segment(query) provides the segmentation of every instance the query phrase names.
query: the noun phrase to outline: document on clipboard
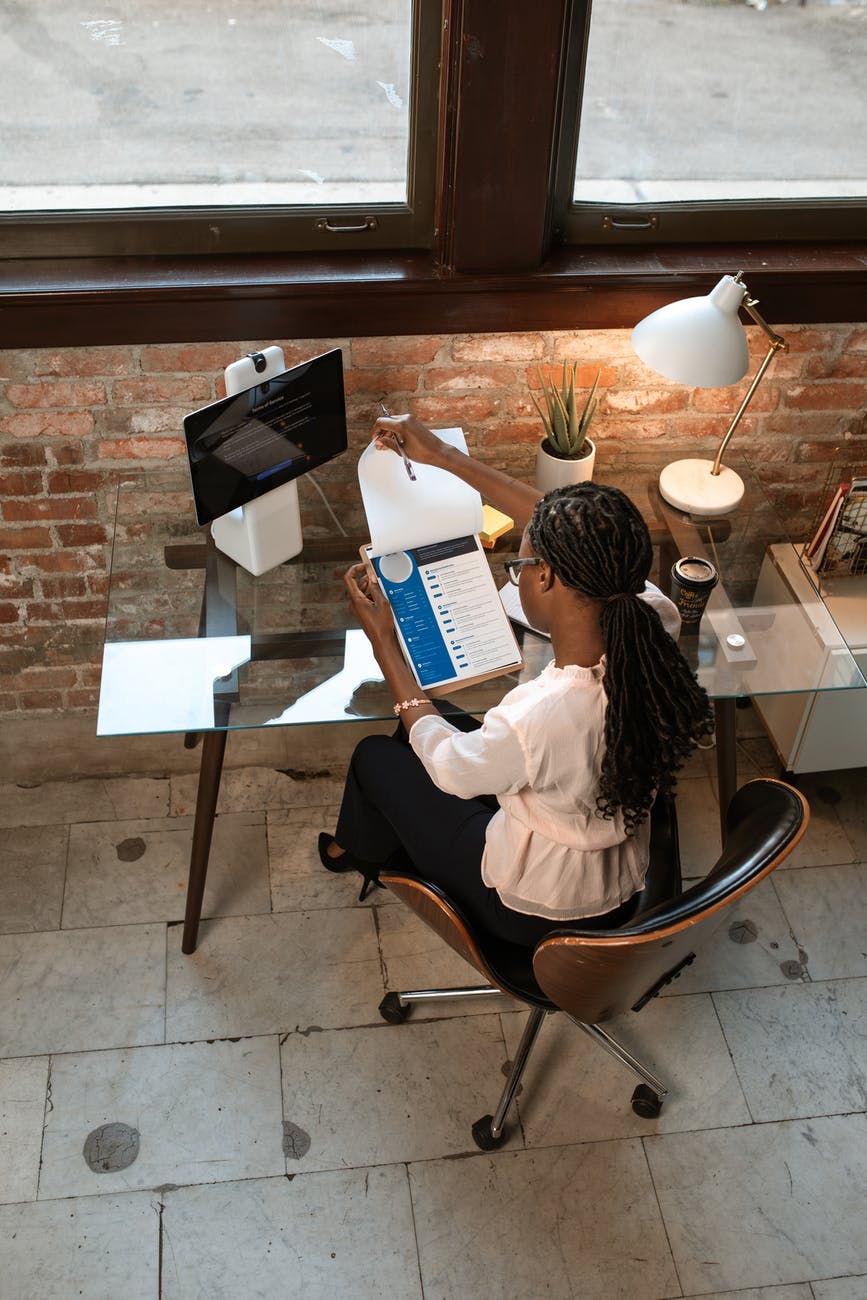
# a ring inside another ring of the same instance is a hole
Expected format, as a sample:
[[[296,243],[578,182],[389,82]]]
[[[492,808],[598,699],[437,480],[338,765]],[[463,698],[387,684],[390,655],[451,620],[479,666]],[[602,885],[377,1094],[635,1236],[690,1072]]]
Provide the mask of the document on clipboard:
[[[520,668],[524,662],[478,535],[482,528],[483,512],[480,494],[445,470],[414,462],[415,482],[408,478],[401,457],[379,450],[371,443],[360,458],[358,470],[362,498],[372,540],[361,549],[362,558],[374,572],[391,607],[402,652],[421,688],[432,696],[441,695]],[[466,443],[462,429],[436,430],[438,436],[466,453]]]

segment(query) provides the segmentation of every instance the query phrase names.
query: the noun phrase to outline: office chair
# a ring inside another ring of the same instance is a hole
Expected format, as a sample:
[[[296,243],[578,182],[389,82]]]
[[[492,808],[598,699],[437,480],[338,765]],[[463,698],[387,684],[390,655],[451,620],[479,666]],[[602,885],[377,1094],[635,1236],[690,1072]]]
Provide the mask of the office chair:
[[[533,948],[503,942],[473,927],[438,887],[392,865],[379,879],[489,981],[485,986],[389,992],[378,1007],[388,1023],[403,1023],[413,1004],[444,999],[509,995],[530,1007],[530,1015],[495,1114],[484,1116],[471,1126],[474,1140],[482,1150],[493,1150],[503,1142],[505,1119],[545,1016],[559,1010],[641,1079],[632,1096],[633,1111],[646,1118],[658,1116],[668,1088],[599,1026],[622,1012],[639,1010],[692,962],[701,945],[721,921],[723,912],[768,874],[792,851],[806,829],[810,811],[801,793],[781,781],[758,778],[740,788],[727,809],[725,848],[702,881],[681,893],[676,818],[672,801],[657,800],[652,811],[650,867],[629,921],[613,930],[585,930],[552,924],[552,931]]]

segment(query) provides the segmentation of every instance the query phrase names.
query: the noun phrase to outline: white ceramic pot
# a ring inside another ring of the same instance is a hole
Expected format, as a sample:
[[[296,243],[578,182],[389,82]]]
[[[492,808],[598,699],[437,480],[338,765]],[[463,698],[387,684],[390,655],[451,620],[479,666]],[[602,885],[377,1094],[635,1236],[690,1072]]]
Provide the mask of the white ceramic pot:
[[[593,476],[596,448],[591,439],[585,438],[584,446],[587,450],[585,455],[578,459],[570,459],[554,455],[546,450],[547,438],[540,443],[537,453],[535,476],[536,487],[544,494],[554,488],[591,480]]]

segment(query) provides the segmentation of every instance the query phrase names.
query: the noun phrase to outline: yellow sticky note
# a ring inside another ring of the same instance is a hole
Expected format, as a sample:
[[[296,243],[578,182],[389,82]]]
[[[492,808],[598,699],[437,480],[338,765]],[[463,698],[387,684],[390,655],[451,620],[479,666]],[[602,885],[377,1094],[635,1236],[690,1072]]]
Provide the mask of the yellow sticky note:
[[[487,548],[492,548],[498,538],[502,536],[514,527],[514,522],[510,517],[486,504],[483,507],[483,526],[479,535],[483,546]]]

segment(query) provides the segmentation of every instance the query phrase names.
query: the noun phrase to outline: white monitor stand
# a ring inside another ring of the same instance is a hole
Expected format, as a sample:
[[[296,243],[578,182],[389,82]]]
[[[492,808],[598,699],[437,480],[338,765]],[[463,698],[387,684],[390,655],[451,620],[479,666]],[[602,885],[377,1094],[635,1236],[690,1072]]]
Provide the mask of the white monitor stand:
[[[215,519],[210,526],[216,547],[252,574],[258,576],[300,553],[303,545],[297,485],[294,480],[274,489],[253,501]],[[271,346],[227,366],[224,371],[227,396],[231,396],[281,373],[286,369],[282,348]]]

